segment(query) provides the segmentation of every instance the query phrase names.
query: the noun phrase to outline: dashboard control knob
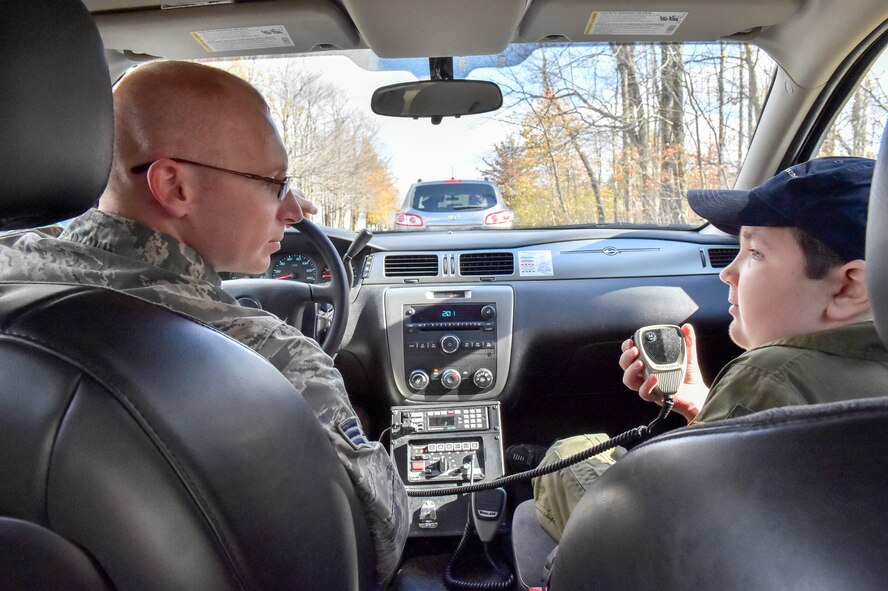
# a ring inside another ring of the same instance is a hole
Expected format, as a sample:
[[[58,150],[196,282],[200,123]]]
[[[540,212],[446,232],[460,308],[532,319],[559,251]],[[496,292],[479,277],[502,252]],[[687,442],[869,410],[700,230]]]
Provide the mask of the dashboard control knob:
[[[429,383],[429,376],[424,370],[413,370],[408,377],[408,382],[411,388],[415,390],[422,390],[426,388]]]
[[[452,390],[458,388],[462,379],[460,374],[457,370],[450,368],[452,369],[447,369],[441,374],[440,379],[443,386],[448,389]]]
[[[451,354],[456,352],[459,348],[460,344],[460,339],[456,335],[448,334],[441,337],[440,342],[440,347],[443,352],[447,354]]]
[[[490,305],[484,305],[481,310],[481,317],[485,320],[489,320],[493,319],[496,315],[496,310],[494,306]]]
[[[473,381],[476,386],[481,389],[485,389],[492,385],[494,377],[492,371],[486,368],[479,368],[474,374]]]

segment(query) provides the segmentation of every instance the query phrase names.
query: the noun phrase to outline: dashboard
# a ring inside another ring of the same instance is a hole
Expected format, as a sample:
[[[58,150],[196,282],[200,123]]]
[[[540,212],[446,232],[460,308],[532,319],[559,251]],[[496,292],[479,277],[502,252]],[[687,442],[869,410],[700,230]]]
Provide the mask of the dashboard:
[[[471,404],[498,402],[516,440],[546,440],[585,431],[617,432],[651,418],[649,406],[627,394],[617,362],[621,342],[644,324],[695,324],[701,366],[708,381],[740,351],[728,339],[727,287],[717,277],[738,251],[735,238],[692,231],[621,229],[547,229],[448,233],[384,233],[373,236],[352,262],[353,275],[348,325],[342,347],[335,359],[354,404],[367,412],[370,436],[388,426],[390,408],[399,405],[444,403]],[[307,237],[289,229],[264,278],[321,285],[329,281],[326,263]],[[323,228],[342,256],[356,237],[353,232]],[[312,337],[314,325],[305,324],[296,326]]]

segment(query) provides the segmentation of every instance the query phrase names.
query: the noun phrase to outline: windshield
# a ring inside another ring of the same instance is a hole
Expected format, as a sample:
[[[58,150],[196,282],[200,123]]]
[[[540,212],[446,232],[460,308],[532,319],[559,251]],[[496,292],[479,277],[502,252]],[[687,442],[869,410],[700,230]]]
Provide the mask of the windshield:
[[[209,62],[249,80],[265,94],[289,152],[291,175],[320,209],[316,222],[352,230],[397,231],[396,217],[406,209],[435,211],[497,206],[492,190],[449,192],[433,184],[409,197],[410,187],[419,182],[483,178],[497,187],[514,228],[617,224],[697,227],[703,222],[688,209],[684,193],[690,188],[731,188],[744,158],[773,75],[774,65],[765,53],[747,44],[727,42],[704,44],[603,44],[515,45],[502,55],[454,59],[454,77],[496,82],[503,91],[503,108],[489,114],[446,118],[437,126],[428,119],[392,118],[372,114],[369,97],[378,86],[428,78],[428,60],[380,60],[367,50],[288,58]]]

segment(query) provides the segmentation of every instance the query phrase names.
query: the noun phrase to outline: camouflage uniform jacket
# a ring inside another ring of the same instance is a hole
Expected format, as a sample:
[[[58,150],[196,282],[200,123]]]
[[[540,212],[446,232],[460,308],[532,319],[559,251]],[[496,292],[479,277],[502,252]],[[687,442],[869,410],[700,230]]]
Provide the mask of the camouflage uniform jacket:
[[[241,306],[222,290],[220,277],[196,251],[172,237],[127,219],[111,215],[94,209],[73,220],[57,239],[40,231],[17,231],[0,234],[0,279],[45,281],[97,285],[121,291],[191,316],[234,338],[269,360],[303,396],[324,428],[351,480],[364,510],[375,550],[377,583],[383,585],[393,575],[405,543],[409,524],[405,488],[384,447],[379,443],[345,435],[343,426],[353,426],[358,419],[348,399],[340,373],[316,342],[270,313]]]

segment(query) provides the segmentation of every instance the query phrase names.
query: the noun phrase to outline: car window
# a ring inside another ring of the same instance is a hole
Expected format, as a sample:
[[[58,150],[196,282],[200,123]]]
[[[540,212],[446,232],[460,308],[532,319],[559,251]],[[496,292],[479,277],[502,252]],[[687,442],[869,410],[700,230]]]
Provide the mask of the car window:
[[[428,60],[382,59],[365,50],[299,57],[210,62],[250,81],[265,94],[289,152],[291,175],[321,210],[316,219],[320,224],[354,230],[366,226],[375,231],[394,230],[413,183],[453,179],[485,179],[498,188],[512,228],[618,225],[693,228],[703,223],[689,208],[685,197],[688,188],[732,188],[743,161],[773,76],[775,64],[762,50],[737,42],[683,44],[513,44],[501,55],[454,58],[454,77],[497,82],[504,94],[503,108],[489,114],[445,118],[438,126],[425,119],[377,117],[369,108],[372,91],[384,85],[429,78]],[[441,211],[477,206],[465,195],[445,199],[417,197],[411,205],[415,210]],[[413,212],[410,222],[423,223],[421,212]]]
[[[440,212],[481,209],[496,207],[496,198],[492,188],[488,185],[460,183],[461,184],[448,184],[417,186],[410,207],[421,211]]]
[[[855,91],[847,100],[844,106],[823,137],[818,156],[847,156],[876,158],[882,133],[888,120],[888,51],[883,50]]]

